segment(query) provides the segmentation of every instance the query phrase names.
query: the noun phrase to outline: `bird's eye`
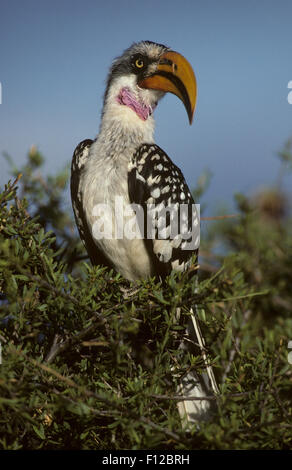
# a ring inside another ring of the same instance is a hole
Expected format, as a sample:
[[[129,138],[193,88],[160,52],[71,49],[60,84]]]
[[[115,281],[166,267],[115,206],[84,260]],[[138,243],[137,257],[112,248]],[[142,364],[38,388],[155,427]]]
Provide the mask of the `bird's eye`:
[[[136,59],[135,64],[136,67],[140,69],[143,68],[144,64],[144,62],[141,58],[137,58],[139,59]]]

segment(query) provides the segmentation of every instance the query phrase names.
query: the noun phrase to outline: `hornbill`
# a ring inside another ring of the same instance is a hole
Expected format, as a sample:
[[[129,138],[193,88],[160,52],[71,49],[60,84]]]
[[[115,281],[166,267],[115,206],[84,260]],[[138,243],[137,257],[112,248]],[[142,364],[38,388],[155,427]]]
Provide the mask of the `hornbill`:
[[[93,265],[103,265],[113,268],[128,280],[134,281],[151,276],[165,277],[171,270],[186,271],[198,253],[199,223],[197,210],[190,191],[180,170],[160,147],[154,143],[154,123],[153,112],[159,101],[168,91],[176,95],[183,101],[191,125],[196,101],[196,80],[192,67],[182,55],[163,45],[148,41],[143,41],[134,44],[113,62],[108,76],[99,134],[95,140],[84,140],[77,147],[73,156],[71,172],[71,190],[72,204],[79,233]],[[218,391],[211,367],[205,362],[206,372],[199,375],[192,371],[182,378],[179,387],[179,392],[186,397],[199,397]],[[203,400],[185,400],[177,403],[182,419],[192,423],[206,418],[210,411],[210,402]],[[187,333],[188,341],[182,341],[183,349],[191,344],[199,344],[200,351],[206,359],[204,344],[195,313],[191,310]],[[135,220],[142,236],[134,236],[131,229],[126,234],[123,229]],[[138,208],[143,208],[142,217],[138,217]],[[117,226],[122,219],[122,228]]]

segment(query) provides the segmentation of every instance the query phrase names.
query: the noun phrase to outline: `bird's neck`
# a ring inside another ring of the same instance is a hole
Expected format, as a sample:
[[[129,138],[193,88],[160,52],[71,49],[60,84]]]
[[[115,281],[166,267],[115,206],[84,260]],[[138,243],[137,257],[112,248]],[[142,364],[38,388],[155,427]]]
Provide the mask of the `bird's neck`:
[[[98,145],[103,147],[106,156],[112,157],[127,153],[131,158],[132,154],[131,152],[136,150],[143,143],[154,143],[154,127],[155,125],[153,116],[151,114],[146,120],[142,120],[130,107],[119,104],[116,100],[105,104],[102,115],[102,119],[100,127],[100,132],[97,139]]]

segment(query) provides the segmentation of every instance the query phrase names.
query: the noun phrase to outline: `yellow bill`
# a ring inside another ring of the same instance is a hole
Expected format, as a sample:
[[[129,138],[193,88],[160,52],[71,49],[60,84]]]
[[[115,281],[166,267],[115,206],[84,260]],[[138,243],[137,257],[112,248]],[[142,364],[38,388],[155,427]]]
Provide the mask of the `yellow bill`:
[[[190,125],[192,122],[196,103],[197,89],[195,74],[189,62],[180,54],[174,51],[169,51],[161,56],[156,72],[152,75],[142,80],[138,85],[143,88],[154,89],[166,92],[171,92],[180,98],[184,104],[185,107],[188,114]]]

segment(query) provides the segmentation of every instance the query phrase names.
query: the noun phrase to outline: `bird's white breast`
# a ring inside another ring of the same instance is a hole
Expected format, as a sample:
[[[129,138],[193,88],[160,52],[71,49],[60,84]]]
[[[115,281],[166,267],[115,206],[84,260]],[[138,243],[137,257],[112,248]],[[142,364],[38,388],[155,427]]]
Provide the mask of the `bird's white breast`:
[[[117,271],[130,280],[147,277],[154,274],[151,261],[142,238],[130,239],[127,235],[127,225],[135,219],[135,212],[131,209],[128,190],[128,166],[131,158],[137,147],[137,142],[127,143],[123,146],[120,142],[120,148],[107,146],[111,139],[103,140],[102,134],[92,146],[83,176],[82,187],[84,188],[82,197],[83,201],[83,206],[88,224],[97,247],[104,252]],[[116,226],[117,218],[121,221],[121,212],[123,212],[123,229],[121,233],[121,225]],[[102,221],[106,221],[107,229],[111,229],[111,233],[102,226]],[[104,231],[104,236],[99,232]]]

